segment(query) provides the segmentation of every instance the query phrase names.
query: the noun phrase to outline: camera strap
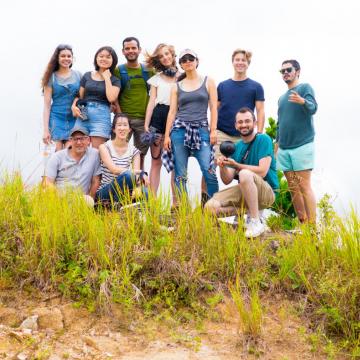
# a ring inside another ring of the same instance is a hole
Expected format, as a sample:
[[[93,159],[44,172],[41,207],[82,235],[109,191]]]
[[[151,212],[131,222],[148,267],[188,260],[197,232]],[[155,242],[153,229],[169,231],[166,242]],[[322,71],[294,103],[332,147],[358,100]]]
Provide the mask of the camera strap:
[[[242,158],[240,163],[244,163],[248,157],[249,154],[252,146],[257,136],[257,134],[255,134],[255,136],[251,141],[248,146],[244,155]]]

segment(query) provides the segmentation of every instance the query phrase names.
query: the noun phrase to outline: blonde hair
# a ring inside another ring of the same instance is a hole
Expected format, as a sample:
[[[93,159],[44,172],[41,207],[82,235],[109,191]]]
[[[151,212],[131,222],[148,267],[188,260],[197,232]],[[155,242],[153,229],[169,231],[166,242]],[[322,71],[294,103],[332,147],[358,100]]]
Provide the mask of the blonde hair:
[[[232,54],[232,62],[233,62],[236,55],[239,54],[243,54],[245,57],[249,65],[251,63],[252,53],[252,52],[243,49],[237,48],[239,49],[234,50]]]
[[[164,47],[168,48],[173,57],[173,61],[171,65],[171,66],[176,67],[176,56],[174,46],[163,43],[160,43],[155,49],[153,53],[152,54],[146,53],[145,54],[145,58],[146,66],[149,68],[153,68],[158,72],[165,70],[165,68],[161,63],[159,58],[160,56],[160,52]]]

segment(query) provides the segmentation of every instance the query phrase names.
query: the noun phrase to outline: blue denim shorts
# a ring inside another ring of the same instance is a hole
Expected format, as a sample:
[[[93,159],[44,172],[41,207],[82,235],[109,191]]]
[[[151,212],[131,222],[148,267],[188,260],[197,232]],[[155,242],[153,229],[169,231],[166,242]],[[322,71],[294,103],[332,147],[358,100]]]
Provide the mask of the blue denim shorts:
[[[292,149],[283,149],[279,148],[277,154],[276,163],[277,161],[277,169],[283,171],[297,171],[312,170],[314,167],[314,141]]]
[[[105,104],[97,102],[87,102],[86,107],[87,115],[88,119],[83,121],[80,117],[76,121],[76,126],[80,126],[86,128],[88,131],[90,136],[94,136],[106,138],[110,138],[111,132],[111,118],[110,107]]]

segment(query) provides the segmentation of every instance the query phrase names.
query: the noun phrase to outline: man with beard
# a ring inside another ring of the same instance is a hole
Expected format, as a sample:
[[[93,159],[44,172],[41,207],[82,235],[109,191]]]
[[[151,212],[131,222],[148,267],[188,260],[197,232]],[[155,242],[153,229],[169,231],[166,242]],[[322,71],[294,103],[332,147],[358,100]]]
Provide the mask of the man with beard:
[[[93,207],[95,194],[100,184],[100,175],[101,173],[99,153],[97,149],[89,147],[90,141],[89,135],[86,129],[81,127],[76,126],[71,130],[69,140],[70,144],[69,148],[64,149],[53,154],[47,164],[45,171],[45,185],[50,186],[54,185],[59,189],[66,189],[67,187],[78,188],[84,193],[85,201]]]
[[[147,80],[154,75],[154,71],[145,68],[144,64],[139,63],[138,58],[142,50],[138,39],[134,37],[128,37],[123,40],[123,45],[122,52],[127,61],[126,63],[118,66],[115,70],[114,75],[121,79],[121,89],[119,95],[119,100],[120,110],[118,107],[117,112],[122,112],[128,114],[130,121],[130,126],[134,135],[134,144],[141,152],[141,170],[144,166],[144,158],[148,150],[148,145],[143,144],[141,141],[141,134],[145,132],[144,128],[146,109],[149,97],[149,90]]]
[[[278,181],[274,156],[272,140],[268,135],[256,133],[255,128],[257,123],[253,111],[247,107],[243,107],[237,112],[235,122],[235,127],[240,134],[241,140],[235,144],[235,152],[231,157],[227,158],[221,155],[218,159],[218,164],[220,168],[220,175],[223,182],[227,185],[233,180],[236,174],[240,175],[238,185],[230,187],[218,192],[206,203],[205,208],[216,214],[233,215],[237,213],[243,208],[247,209],[247,220],[245,226],[245,235],[247,238],[260,236],[265,230],[265,226],[262,222],[259,216],[259,209],[263,209],[271,206],[275,199],[275,192],[278,188]]]
[[[299,84],[300,66],[297,60],[284,60],[280,72],[284,81],[288,85],[288,90],[279,98],[277,141],[277,162],[279,170],[282,170],[288,182],[288,186],[291,194],[294,207],[300,222],[306,222],[315,223],[316,219],[316,200],[311,185],[311,174],[314,164],[314,136],[313,115],[317,110],[317,104],[312,87],[306,83]]]

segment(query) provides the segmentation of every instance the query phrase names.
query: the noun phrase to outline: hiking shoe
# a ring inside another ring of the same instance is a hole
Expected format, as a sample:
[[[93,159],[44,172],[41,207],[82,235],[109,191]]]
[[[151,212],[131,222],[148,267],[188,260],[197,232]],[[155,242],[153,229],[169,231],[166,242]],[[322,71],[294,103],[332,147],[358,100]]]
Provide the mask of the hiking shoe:
[[[248,238],[252,238],[260,236],[261,234],[265,232],[265,227],[263,223],[262,223],[260,219],[249,218],[249,221],[245,223],[245,229],[246,227],[245,233],[245,237]]]

